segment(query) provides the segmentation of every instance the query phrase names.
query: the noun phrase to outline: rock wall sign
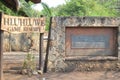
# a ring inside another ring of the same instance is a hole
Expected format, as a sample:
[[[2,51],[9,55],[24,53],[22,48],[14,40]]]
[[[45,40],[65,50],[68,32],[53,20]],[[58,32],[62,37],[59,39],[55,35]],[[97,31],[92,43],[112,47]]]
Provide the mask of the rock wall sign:
[[[44,17],[38,18],[25,17],[11,16],[3,14],[2,13],[1,26],[1,30],[4,30],[10,32],[17,32],[18,34],[18,32],[22,33],[31,32],[36,32],[43,33],[45,30],[45,18]]]

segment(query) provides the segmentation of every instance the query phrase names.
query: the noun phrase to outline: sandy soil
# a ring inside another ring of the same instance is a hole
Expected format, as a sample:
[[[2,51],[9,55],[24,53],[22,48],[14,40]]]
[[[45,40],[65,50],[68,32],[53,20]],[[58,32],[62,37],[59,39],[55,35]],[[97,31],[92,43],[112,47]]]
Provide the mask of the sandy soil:
[[[4,79],[7,80],[120,80],[120,72],[112,71],[100,71],[102,72],[95,71],[97,72],[77,72],[63,73],[47,73],[43,75],[35,75],[31,77],[29,77],[26,75],[15,74],[5,73],[4,75]]]

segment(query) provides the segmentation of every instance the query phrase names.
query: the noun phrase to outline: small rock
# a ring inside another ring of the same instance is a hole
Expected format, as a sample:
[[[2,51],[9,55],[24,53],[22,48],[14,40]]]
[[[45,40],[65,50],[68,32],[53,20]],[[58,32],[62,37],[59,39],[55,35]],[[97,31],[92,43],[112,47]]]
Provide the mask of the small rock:
[[[39,75],[40,74],[42,74],[44,73],[40,70],[38,70]]]
[[[33,71],[33,75],[37,75],[39,73],[37,71]]]
[[[27,74],[27,70],[25,69],[24,69],[20,72],[24,75]]]
[[[117,68],[120,68],[120,63],[115,64],[117,65]]]

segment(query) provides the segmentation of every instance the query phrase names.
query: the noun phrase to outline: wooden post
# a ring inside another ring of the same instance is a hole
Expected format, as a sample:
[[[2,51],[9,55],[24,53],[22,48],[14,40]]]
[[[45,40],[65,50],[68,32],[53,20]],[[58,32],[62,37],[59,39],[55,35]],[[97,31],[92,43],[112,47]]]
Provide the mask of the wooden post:
[[[1,30],[0,31],[0,80],[3,80],[3,32],[5,31]]]
[[[4,14],[0,12],[0,80],[3,80],[3,32],[5,31],[1,30],[2,22],[2,14]]]
[[[44,33],[40,33],[39,44],[39,71],[40,69],[43,73],[44,64],[43,55],[43,39]]]
[[[49,50],[49,46],[50,42],[51,38],[50,40],[51,34],[51,27],[52,21],[52,17],[50,17],[49,29],[48,38],[47,45],[45,58],[44,67],[44,73],[48,72],[47,71],[48,62]]]
[[[119,42],[120,38],[119,33],[120,35],[120,26],[118,26],[118,31],[117,35],[118,33],[117,37],[117,41],[118,53],[118,59],[120,62],[120,43]]]

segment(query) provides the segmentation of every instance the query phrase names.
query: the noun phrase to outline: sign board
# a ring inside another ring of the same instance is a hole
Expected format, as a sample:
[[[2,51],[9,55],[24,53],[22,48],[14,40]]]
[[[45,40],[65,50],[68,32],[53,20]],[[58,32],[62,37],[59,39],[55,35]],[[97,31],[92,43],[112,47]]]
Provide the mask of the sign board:
[[[82,56],[108,56],[115,55],[115,52],[114,51],[116,47],[116,43],[117,37],[116,39],[117,33],[116,35],[117,29],[118,28],[108,27],[66,27],[65,40],[65,49],[66,57]]]
[[[34,32],[43,33],[45,29],[45,18],[43,17],[37,18],[25,17],[11,16],[3,14],[2,13],[1,26],[1,30],[4,30],[10,32],[21,33]]]
[[[72,41],[71,39],[72,43],[72,46],[70,47],[75,48],[109,48],[109,37],[110,39],[109,35],[99,35],[95,36],[91,35],[72,35],[71,37]]]

